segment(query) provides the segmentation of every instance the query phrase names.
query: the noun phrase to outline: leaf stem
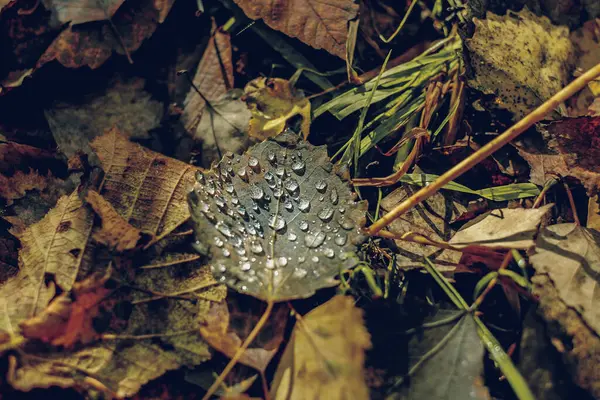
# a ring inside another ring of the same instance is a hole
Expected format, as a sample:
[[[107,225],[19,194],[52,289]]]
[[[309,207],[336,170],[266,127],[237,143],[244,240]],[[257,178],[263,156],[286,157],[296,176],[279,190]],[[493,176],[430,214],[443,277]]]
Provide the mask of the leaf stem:
[[[374,235],[410,209],[435,194],[446,184],[460,176],[485,159],[539,121],[563,102],[582,89],[590,82],[600,75],[600,63],[595,66],[577,78],[503,133],[446,172],[428,186],[422,188],[377,221],[367,229],[367,233]]]

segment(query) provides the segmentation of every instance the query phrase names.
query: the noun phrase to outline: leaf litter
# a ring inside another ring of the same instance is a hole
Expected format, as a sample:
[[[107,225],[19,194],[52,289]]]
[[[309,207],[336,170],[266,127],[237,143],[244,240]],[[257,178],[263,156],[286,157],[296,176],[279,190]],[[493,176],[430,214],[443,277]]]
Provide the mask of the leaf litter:
[[[175,397],[178,375],[196,383],[207,392],[230,397],[327,398],[535,398],[513,361],[519,353],[522,312],[536,305],[545,326],[537,337],[557,352],[556,371],[592,396],[598,396],[594,317],[597,192],[597,81],[582,73],[597,64],[597,21],[561,15],[554,9],[516,10],[455,4],[398,3],[386,0],[310,2],[312,9],[293,1],[237,0],[203,4],[148,0],[91,2],[0,2],[3,65],[0,69],[0,193],[3,207],[0,238],[0,353],[8,367],[4,384],[23,391],[54,386],[73,388],[87,396],[102,392],[108,397],[146,396],[157,387],[162,396]],[[468,153],[470,162],[512,131],[488,142],[516,120],[531,130],[500,155],[467,174],[455,155]],[[541,398],[548,393],[547,374],[530,387]],[[546,101],[574,78],[578,89],[562,91],[555,103]],[[64,81],[60,89],[45,90],[49,77]],[[522,347],[519,367],[531,365],[527,347]],[[382,351],[401,355],[387,366]],[[391,321],[402,321],[409,329],[400,333]],[[105,92],[90,82],[111,82]],[[172,87],[191,86],[186,97]],[[490,357],[495,367],[482,368]],[[448,310],[448,298],[459,310]]]

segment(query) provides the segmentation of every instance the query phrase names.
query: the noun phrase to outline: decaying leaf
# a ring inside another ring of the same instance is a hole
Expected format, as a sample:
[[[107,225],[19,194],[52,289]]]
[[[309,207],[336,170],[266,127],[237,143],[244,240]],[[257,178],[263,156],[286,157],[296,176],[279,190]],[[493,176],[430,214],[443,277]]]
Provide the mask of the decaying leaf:
[[[89,143],[98,136],[102,135],[105,131],[115,127],[128,137],[140,139],[149,137],[147,132],[159,126],[163,113],[163,107],[161,103],[153,99],[151,95],[144,90],[145,80],[139,78],[126,81],[117,80],[102,94],[89,95],[86,101],[74,103],[58,103],[45,110],[45,115],[57,143],[62,153],[70,158],[80,152],[82,152],[93,158],[93,153]]]
[[[488,11],[485,20],[474,19],[476,30],[474,36],[466,42],[475,76],[468,82],[473,87],[489,94],[497,95],[496,105],[507,109],[513,113],[516,120],[520,119],[563,87],[568,82],[574,57],[574,53],[567,27],[554,27],[546,17],[539,17],[526,9],[516,13],[510,10],[506,16],[498,16]]]
[[[3,175],[0,175],[0,197],[7,200],[7,205],[11,205],[14,200],[24,197],[27,191],[35,190],[42,191],[47,187],[48,181],[48,177],[39,175],[36,171],[31,170],[28,174],[18,170],[14,175],[9,178]]]
[[[284,352],[274,378],[271,390],[271,398],[278,400],[283,399],[291,400],[325,398],[334,400],[349,399],[363,400],[369,398],[369,392],[364,380],[364,352],[371,347],[370,337],[363,323],[362,310],[354,307],[354,301],[351,297],[337,296],[313,310],[297,321],[289,343]]]
[[[549,204],[536,209],[525,209],[521,208],[511,209],[507,208],[494,210],[473,221],[473,224],[457,232],[449,242],[452,246],[459,247],[465,247],[471,245],[476,245],[496,249],[528,249],[534,246],[534,239],[538,231],[538,228],[544,217],[550,210],[554,204]]]
[[[113,292],[107,285],[107,276],[92,275],[84,280],[74,284],[71,292],[66,292],[52,300],[46,309],[29,319],[21,322],[19,326],[24,337],[39,339],[57,346],[63,345],[68,348],[79,342],[85,344],[91,342],[98,334],[93,326],[95,317],[98,317],[105,305],[101,303]]]
[[[600,232],[600,198],[597,194],[595,197],[590,197],[588,201],[588,216],[587,220],[586,227],[590,229],[594,229]]]
[[[208,167],[225,152],[243,152],[250,144],[246,135],[250,113],[240,98],[238,91],[232,89],[234,83],[231,42],[229,33],[221,32],[213,22],[213,32],[193,79],[193,86],[190,90],[184,102],[184,109],[181,118],[187,131],[197,140],[202,141],[202,164]]]
[[[19,265],[20,273],[6,281],[0,288],[0,309],[4,310],[0,315],[0,330],[18,336],[18,323],[34,316],[44,310],[58,290],[69,291],[74,284],[80,268],[86,257],[90,257],[88,239],[92,229],[92,213],[84,207],[76,192],[70,195],[62,197],[54,208],[39,222],[31,226],[19,236],[22,246]]]
[[[103,184],[99,192],[113,207],[120,216],[132,226],[143,232],[159,237],[163,237],[175,229],[189,218],[189,212],[185,197],[193,184],[195,167],[151,151],[131,142],[115,128],[94,140],[91,145],[100,160],[105,173]]]
[[[42,0],[45,7],[53,12],[54,18],[61,24],[71,23],[73,25],[89,22],[106,20],[111,18],[125,0]]]
[[[199,94],[192,86],[184,102],[184,109],[181,118],[187,131],[198,137],[198,132],[197,128],[201,118],[207,107],[206,100],[210,102],[217,101],[231,89],[233,88],[234,81],[232,59],[232,51],[230,34],[217,29],[216,25],[213,21],[212,34],[203,55],[197,68],[196,73],[192,81]]]
[[[402,234],[411,231],[425,236],[433,240],[448,241],[456,231],[450,227],[450,222],[465,212],[466,208],[449,194],[438,192],[423,203],[414,207],[401,217],[392,222],[389,227],[393,233]],[[398,267],[404,269],[421,268],[424,256],[430,258],[440,270],[453,271],[460,260],[461,253],[450,250],[441,251],[439,248],[427,246],[406,241],[396,240],[395,242],[399,249]],[[409,185],[403,185],[385,197],[380,204],[382,210],[387,212],[415,192]]]
[[[425,399],[439,400],[446,399],[471,399],[490,400],[489,394],[479,382],[483,373],[484,347],[477,332],[477,327],[472,317],[466,315],[453,324],[447,324],[412,335],[408,343],[409,361],[408,370],[411,377],[401,377],[396,381],[391,394],[388,399]],[[431,323],[450,317],[459,311],[440,311],[432,318],[427,318],[425,322]],[[425,355],[435,347],[442,344],[442,348],[426,359]]]
[[[590,393],[592,397],[596,398],[600,397],[600,371],[597,366],[600,361],[600,343],[597,331],[589,326],[580,313],[573,308],[567,305],[548,275],[544,273],[540,274],[536,273],[532,278],[533,292],[539,300],[538,313],[545,321],[546,333],[550,338],[552,344],[561,356],[570,375],[575,383]],[[565,372],[560,372],[561,378]]]
[[[103,197],[96,192],[90,189],[87,194],[86,199],[87,203],[92,207],[95,212],[102,220],[100,229],[94,232],[93,237],[97,242],[120,253],[127,250],[131,250],[135,248],[141,238],[141,232],[126,222]]]
[[[576,178],[584,185],[589,194],[595,194],[600,188],[600,117],[581,117],[560,120],[546,125],[540,125],[538,128],[546,141],[545,146],[541,151],[533,152],[528,149],[519,149],[519,154],[531,165],[531,173],[530,180],[539,185],[543,185],[549,179],[555,176]]]
[[[223,303],[217,303],[212,306],[200,328],[200,332],[205,340],[214,348],[231,358],[241,346],[243,342],[259,320],[264,310],[265,304],[250,297],[235,295],[229,295]],[[252,343],[249,348],[245,350],[239,362],[243,364],[264,372],[272,358],[277,352],[282,341],[289,311],[286,304],[275,305],[276,309],[272,313],[267,324]]]
[[[300,116],[302,120],[301,130],[305,141],[309,137],[311,117],[310,112],[311,108],[309,100],[305,97],[303,92],[295,88],[289,81],[279,78],[267,78],[261,77],[253,80],[245,86],[243,99],[251,111],[252,117],[250,121],[248,133],[250,137],[262,141],[279,134],[285,130],[287,122],[294,116]]]
[[[158,22],[158,11],[154,5],[154,0],[128,0],[116,12],[110,22],[70,26],[61,32],[38,60],[37,68],[55,59],[66,67],[73,68],[88,66],[93,69],[97,68],[105,62],[114,51],[120,54],[130,55],[140,47],[143,41],[154,33]]]
[[[234,0],[251,19],[263,19],[267,25],[318,49],[323,49],[343,59],[346,57],[345,48],[349,21],[357,17],[359,5],[352,0],[328,0],[323,2],[312,0],[296,0],[272,2],[263,0]]]
[[[559,224],[546,227],[537,238],[535,252],[529,259],[538,274],[548,274],[563,302],[577,311],[595,332],[600,332],[600,310],[596,305],[599,300],[598,281],[600,274],[600,232],[571,224]]]
[[[252,147],[242,156],[226,155],[217,166],[205,174],[198,175],[196,187],[188,196],[199,250],[210,255],[213,272],[220,281],[239,291],[267,301],[280,301],[311,296],[318,288],[334,286],[337,282],[334,278],[341,270],[354,266],[356,262],[354,251],[356,244],[362,240],[361,228],[364,223],[364,203],[356,203],[347,183],[335,174],[324,147],[316,147],[300,140],[295,133],[288,131],[274,139],[266,141]]]

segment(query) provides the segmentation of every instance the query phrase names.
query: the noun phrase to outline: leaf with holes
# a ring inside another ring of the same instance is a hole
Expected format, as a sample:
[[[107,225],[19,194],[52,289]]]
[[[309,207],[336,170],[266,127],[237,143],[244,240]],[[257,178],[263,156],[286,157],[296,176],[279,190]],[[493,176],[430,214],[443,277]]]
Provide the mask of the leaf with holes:
[[[75,191],[71,195],[62,197],[54,208],[39,222],[29,227],[18,236],[22,246],[19,256],[19,274],[7,280],[0,288],[0,325],[0,331],[6,332],[12,336],[18,335],[18,323],[36,315],[45,309],[57,291],[69,291],[75,282],[81,267],[90,257],[91,247],[87,243],[92,231],[93,216],[91,212],[85,208]]]
[[[355,246],[363,240],[361,229],[365,220],[365,203],[357,203],[348,185],[336,174],[324,146],[316,147],[299,140],[298,136],[288,131],[276,138],[254,146],[242,156],[227,154],[216,167],[204,174],[199,174],[197,183],[189,196],[189,201],[197,239],[197,250],[210,255],[214,274],[222,282],[239,291],[267,301],[279,301],[309,297],[318,289],[338,284],[334,278],[342,270],[356,265]]]
[[[318,49],[323,49],[333,54],[345,59],[345,46],[348,33],[348,22],[356,17],[360,6],[353,0],[328,0],[324,1],[306,0],[272,1],[262,0],[234,0],[251,19],[263,19],[267,25]]]

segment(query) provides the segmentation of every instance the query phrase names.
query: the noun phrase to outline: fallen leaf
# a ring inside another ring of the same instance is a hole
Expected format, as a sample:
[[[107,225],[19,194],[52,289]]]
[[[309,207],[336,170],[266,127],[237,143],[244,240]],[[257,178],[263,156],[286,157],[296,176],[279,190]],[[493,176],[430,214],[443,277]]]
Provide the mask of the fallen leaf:
[[[0,237],[0,286],[7,280],[18,272],[18,251],[17,249],[18,243],[15,238],[7,237]]]
[[[42,191],[47,187],[48,181],[48,177],[39,175],[36,171],[30,170],[29,174],[18,170],[14,175],[9,178],[3,175],[0,175],[0,197],[5,199],[7,201],[7,205],[11,205],[15,199],[21,198],[25,196],[27,191],[35,190]]]
[[[247,133],[251,116],[251,114],[246,105],[241,99],[241,90],[234,89],[226,94],[217,101],[212,103],[212,107],[206,109],[202,114],[200,122],[196,130],[196,134],[195,139],[202,139],[202,165],[209,167],[221,158],[223,154],[230,152],[239,154],[248,149],[252,143]]]
[[[509,11],[505,17],[488,12],[485,20],[473,19],[476,28],[474,36],[466,41],[474,77],[469,81],[469,85],[487,94],[494,94],[497,98],[495,105],[507,109],[513,113],[516,120],[520,119],[549,98],[568,83],[574,58],[574,51],[567,28],[553,26],[547,17],[538,17],[527,9],[517,12]]]
[[[129,55],[138,49],[144,40],[152,35],[157,27],[158,17],[158,12],[154,6],[154,0],[130,0],[117,10],[110,22],[74,26],[70,26],[63,30],[50,45],[39,59],[37,63],[37,68],[51,61],[56,60],[66,67],[73,68],[88,66],[93,69],[97,68],[101,65],[112,55],[113,51],[122,54]]]
[[[289,81],[279,78],[268,78],[260,77],[251,81],[245,86],[243,99],[252,113],[248,133],[250,137],[262,141],[275,136],[284,131],[289,120],[295,116],[300,116],[302,120],[301,131],[305,140],[309,137],[311,119],[310,110],[310,103],[302,91],[296,89]]]
[[[389,227],[392,232],[402,234],[411,231],[425,236],[431,239],[441,241],[448,241],[456,231],[449,226],[453,220],[465,212],[466,208],[450,194],[439,192],[422,203],[414,207],[400,218],[393,221]],[[397,267],[403,269],[422,268],[424,255],[431,259],[441,271],[453,271],[460,260],[462,253],[451,250],[440,250],[439,248],[406,241],[395,240],[398,250]],[[387,212],[415,192],[409,185],[403,185],[384,198],[380,204],[382,211]]]
[[[39,222],[31,226],[17,236],[22,245],[19,257],[19,274],[6,281],[0,288],[0,309],[4,310],[0,318],[0,331],[5,331],[12,335],[18,335],[18,323],[34,316],[44,310],[58,290],[69,291],[74,284],[82,263],[89,254],[88,240],[92,227],[92,214],[83,205],[76,192],[70,195],[62,197],[54,208]]]
[[[364,379],[364,367],[365,351],[371,347],[370,336],[363,324],[362,310],[355,307],[353,298],[344,296],[337,296],[298,319],[276,372],[271,387],[271,398],[276,400],[285,399],[291,400],[324,398],[331,399],[369,399],[369,391]]]
[[[200,333],[210,346],[232,358],[262,316],[265,307],[264,303],[252,298],[239,295],[229,295],[223,303],[217,303],[212,306],[200,328]],[[265,371],[269,363],[278,350],[283,338],[289,312],[287,305],[281,304],[276,306],[268,321],[257,337],[245,351],[239,360],[240,363],[254,368],[261,372]]]
[[[226,155],[219,164],[205,174],[197,177],[198,181],[188,197],[198,243],[198,250],[210,255],[212,268],[216,277],[237,291],[268,301],[277,301],[310,297],[317,289],[334,286],[338,282],[333,278],[342,270],[356,265],[355,247],[362,239],[361,227],[364,223],[364,203],[357,203],[347,183],[335,175],[324,146],[316,147],[299,140],[297,135],[291,131],[252,147],[242,156]]]
[[[95,191],[89,190],[86,196],[86,201],[93,209],[96,214],[101,218],[102,222],[101,228],[93,233],[94,240],[103,245],[120,253],[127,250],[131,250],[135,248],[141,238],[141,232],[126,222],[114,209],[110,204]]]
[[[549,337],[552,344],[564,363],[564,369],[568,370],[570,378],[580,387],[587,391],[594,398],[600,397],[600,372],[598,368],[598,360],[600,360],[600,342],[597,331],[587,324],[586,319],[575,309],[566,304],[550,277],[544,273],[537,273],[532,277],[533,293],[539,300],[538,313],[544,321],[546,329],[544,337]],[[560,377],[564,377],[564,370],[561,369]]]
[[[53,13],[53,17],[57,20],[59,24],[64,24],[69,23],[73,25],[96,21],[110,20],[125,0],[41,0],[45,7]]]
[[[112,291],[106,284],[108,277],[93,275],[84,280],[74,284],[71,292],[66,292],[55,298],[45,310],[29,319],[21,322],[19,326],[24,337],[39,339],[57,346],[62,345],[70,349],[76,343],[88,344],[99,335],[94,326],[94,319],[98,317],[104,307],[102,303]]]
[[[487,400],[491,398],[488,391],[483,388],[479,381],[483,375],[484,347],[479,337],[476,324],[469,314],[459,319],[454,323],[442,325],[435,328],[419,331],[411,336],[408,342],[408,366],[409,376],[401,376],[396,381],[388,399],[476,399]],[[447,311],[443,310],[428,318],[423,322],[432,323],[455,316],[460,311]],[[433,355],[426,357],[427,353],[437,346],[441,346]]]
[[[318,49],[323,49],[345,60],[345,45],[348,32],[348,22],[356,17],[360,6],[352,0],[328,0],[324,2],[313,0],[296,0],[272,2],[263,0],[234,0],[251,19],[263,19],[267,25]]]
[[[103,93],[99,93],[88,95],[86,100],[73,103],[56,103],[49,108],[45,110],[45,115],[53,135],[62,153],[70,158],[79,153],[84,153],[93,158],[93,152],[89,144],[94,139],[113,127],[118,129],[129,138],[144,139],[148,138],[148,131],[158,127],[163,116],[163,105],[152,98],[151,94],[144,90],[145,80],[140,78],[125,81],[118,79]]]
[[[553,204],[549,204],[536,209],[527,209],[519,208],[511,209],[507,208],[494,210],[479,217],[472,224],[457,232],[449,242],[452,246],[460,248],[475,245],[496,249],[529,249],[535,245],[534,239],[538,231],[538,227],[545,216],[553,206]]]
[[[597,97],[590,106],[588,110],[589,115],[591,116],[600,117],[600,97]]]
[[[531,263],[538,274],[547,274],[556,288],[559,295],[563,302],[577,311],[591,328],[600,333],[600,309],[594,305],[599,301],[597,286],[600,273],[600,232],[568,223],[549,226],[541,231],[536,241],[535,253],[529,258]]]
[[[193,185],[195,167],[179,161],[148,150],[137,144],[131,142],[115,128],[94,140],[91,145],[100,160],[105,173],[103,183],[99,192],[125,221],[135,228],[155,236],[154,242],[165,236],[186,221],[190,216],[186,200],[186,195]]]
[[[184,109],[181,118],[187,131],[193,135],[198,136],[198,132],[197,128],[200,122],[201,118],[207,107],[206,101],[212,102],[218,100],[228,92],[233,86],[234,81],[232,59],[232,51],[230,34],[219,30],[213,20],[212,33],[210,39],[200,61],[192,81],[194,87],[191,88],[184,102]]]
[[[594,229],[600,232],[600,199],[598,195],[594,197],[590,197],[588,200],[588,216],[586,226],[589,229]]]
[[[237,91],[230,91],[234,83],[231,41],[229,33],[221,32],[213,21],[212,34],[206,49],[197,68],[193,81],[193,85],[184,102],[184,109],[181,118],[186,130],[192,135],[194,139],[202,142],[202,164],[208,167],[213,161],[217,160],[226,152],[243,152],[249,147],[250,143],[246,135],[250,114]]]
[[[519,153],[529,164],[531,168],[530,180],[537,185],[543,186],[547,180],[555,176],[566,177],[571,177],[578,180],[583,184],[591,196],[600,189],[600,168],[599,164],[600,156],[600,117],[581,117],[565,119],[537,127],[545,139],[545,148],[539,150],[520,148]]]
[[[155,8],[159,11],[159,16],[158,21],[159,23],[163,23],[170,11],[175,1],[176,0],[154,0],[154,4]]]
[[[570,34],[570,38],[576,51],[577,57],[576,72],[582,72],[588,70],[600,62],[600,34],[598,34],[598,25],[597,20],[592,19],[587,21],[579,28]],[[588,108],[595,98],[600,92],[600,83],[596,81],[591,81],[587,86],[569,100],[569,116],[574,117],[585,115],[593,115],[588,113]]]

